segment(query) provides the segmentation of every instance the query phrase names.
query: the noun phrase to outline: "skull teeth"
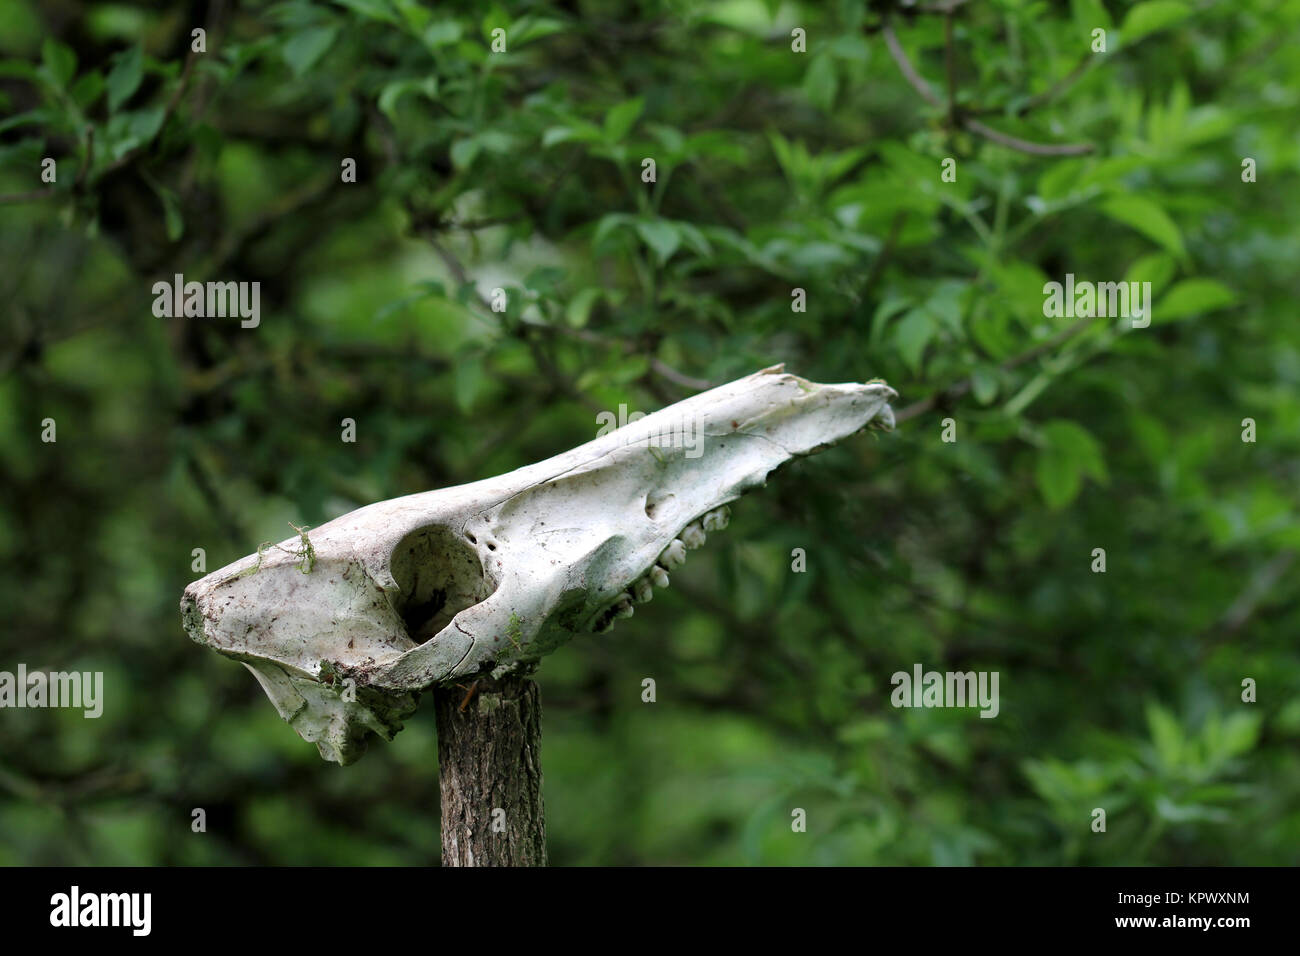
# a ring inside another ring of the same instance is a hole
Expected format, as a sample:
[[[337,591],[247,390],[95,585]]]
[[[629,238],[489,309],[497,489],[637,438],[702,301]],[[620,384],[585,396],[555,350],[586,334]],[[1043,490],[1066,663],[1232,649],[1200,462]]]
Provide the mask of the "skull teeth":
[[[707,532],[714,532],[724,530],[729,523],[730,517],[730,511],[729,507],[724,505],[704,515],[702,522],[703,530]]]
[[[594,624],[592,629],[596,633],[605,633],[612,629],[616,619],[632,617],[635,611],[631,596],[625,593],[606,610]]]
[[[671,570],[684,564],[686,559],[686,547],[680,539],[674,539],[661,555],[659,561],[664,568]]]
[[[632,586],[633,597],[636,602],[642,604],[650,602],[653,598],[653,585],[648,576],[643,576],[635,581]]]
[[[687,549],[694,550],[703,546],[706,540],[706,536],[704,531],[701,526],[700,522],[696,521],[688,525],[682,532],[679,539]]]
[[[726,528],[730,519],[730,508],[724,505],[707,513],[700,519],[691,523],[664,549],[657,562],[643,575],[631,583],[628,588],[609,608],[598,625],[597,630],[603,632],[611,627],[615,619],[633,617],[636,604],[644,604],[652,601],[655,588],[668,588],[670,583],[669,571],[685,565],[687,549],[693,550],[703,546],[706,540],[706,531],[715,532]]]

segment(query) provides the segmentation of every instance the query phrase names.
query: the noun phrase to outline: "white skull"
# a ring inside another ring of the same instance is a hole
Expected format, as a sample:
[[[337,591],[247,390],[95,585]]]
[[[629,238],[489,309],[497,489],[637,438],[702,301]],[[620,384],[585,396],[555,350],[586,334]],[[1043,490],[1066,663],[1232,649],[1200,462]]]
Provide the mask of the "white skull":
[[[372,504],[220,569],[187,587],[180,607],[190,637],[248,665],[285,720],[328,759],[347,764],[364,752],[367,731],[391,739],[426,687],[491,671],[495,675],[528,669],[576,632],[604,630],[652,596],[711,532],[726,527],[727,503],[764,482],[769,473],[792,457],[813,453],[867,426],[893,428],[892,391],[886,384],[813,384],[775,366],[677,403],[555,457],[494,478]]]

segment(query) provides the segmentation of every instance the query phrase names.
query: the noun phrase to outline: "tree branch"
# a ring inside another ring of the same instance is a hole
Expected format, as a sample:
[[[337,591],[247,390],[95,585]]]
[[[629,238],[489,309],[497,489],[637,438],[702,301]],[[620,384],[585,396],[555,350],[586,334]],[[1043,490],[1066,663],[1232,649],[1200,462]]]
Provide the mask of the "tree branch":
[[[1095,61],[1095,55],[1089,50],[1080,60],[1073,69],[1044,92],[1033,97],[1016,110],[1016,116],[1023,117],[1034,109],[1047,103],[1054,99],[1085,74]]]
[[[891,25],[886,22],[882,27],[882,34],[891,55],[903,76],[909,83],[927,102],[936,107],[943,108],[943,103],[930,87],[926,81],[917,73],[902,47]]]
[[[1050,338],[1018,355],[1004,361],[998,366],[1001,371],[1009,371],[1027,363],[1075,337],[1092,326],[1094,317],[1086,317],[1063,329]],[[965,378],[895,412],[895,423],[901,423],[935,408],[941,400],[945,402],[955,400],[970,392],[973,387],[973,379]]]
[[[1025,140],[1002,133],[987,126],[970,117],[962,117],[960,121],[964,128],[1002,146],[1032,155],[1082,155],[1092,152],[1094,148],[1092,144],[1043,144]]]
[[[947,107],[926,81],[916,70],[906,55],[891,25],[886,22],[882,27],[882,33],[891,55],[903,76],[924,100],[934,107],[948,110],[950,125],[953,121],[962,128],[1002,146],[1032,155],[1079,155],[1091,152],[1094,147],[1090,144],[1042,144],[1010,136],[982,124],[953,106]]]

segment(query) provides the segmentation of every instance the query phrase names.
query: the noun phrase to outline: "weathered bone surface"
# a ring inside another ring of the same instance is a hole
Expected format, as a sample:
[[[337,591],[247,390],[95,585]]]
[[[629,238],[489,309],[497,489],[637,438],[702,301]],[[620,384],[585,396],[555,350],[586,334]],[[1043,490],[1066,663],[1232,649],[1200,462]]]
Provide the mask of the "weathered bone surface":
[[[347,764],[363,753],[367,731],[392,739],[423,689],[490,671],[497,676],[529,667],[576,632],[604,630],[652,597],[710,532],[726,527],[727,503],[763,483],[770,472],[794,456],[809,455],[867,426],[892,429],[891,389],[883,383],[825,385],[810,383],[775,366],[690,398],[550,459],[489,479],[369,505],[219,570],[188,586],[180,607],[190,637],[248,665],[285,720],[331,760]]]

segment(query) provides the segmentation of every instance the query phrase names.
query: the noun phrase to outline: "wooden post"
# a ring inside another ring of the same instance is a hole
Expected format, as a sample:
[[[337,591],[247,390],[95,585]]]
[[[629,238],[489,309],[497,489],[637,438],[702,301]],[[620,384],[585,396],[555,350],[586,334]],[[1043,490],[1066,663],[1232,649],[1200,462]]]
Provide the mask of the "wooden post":
[[[441,803],[442,862],[444,866],[545,866],[547,861],[540,753],[541,707],[537,684],[529,678],[508,676],[499,679],[485,678],[461,686],[439,687],[434,694],[437,724]]]

